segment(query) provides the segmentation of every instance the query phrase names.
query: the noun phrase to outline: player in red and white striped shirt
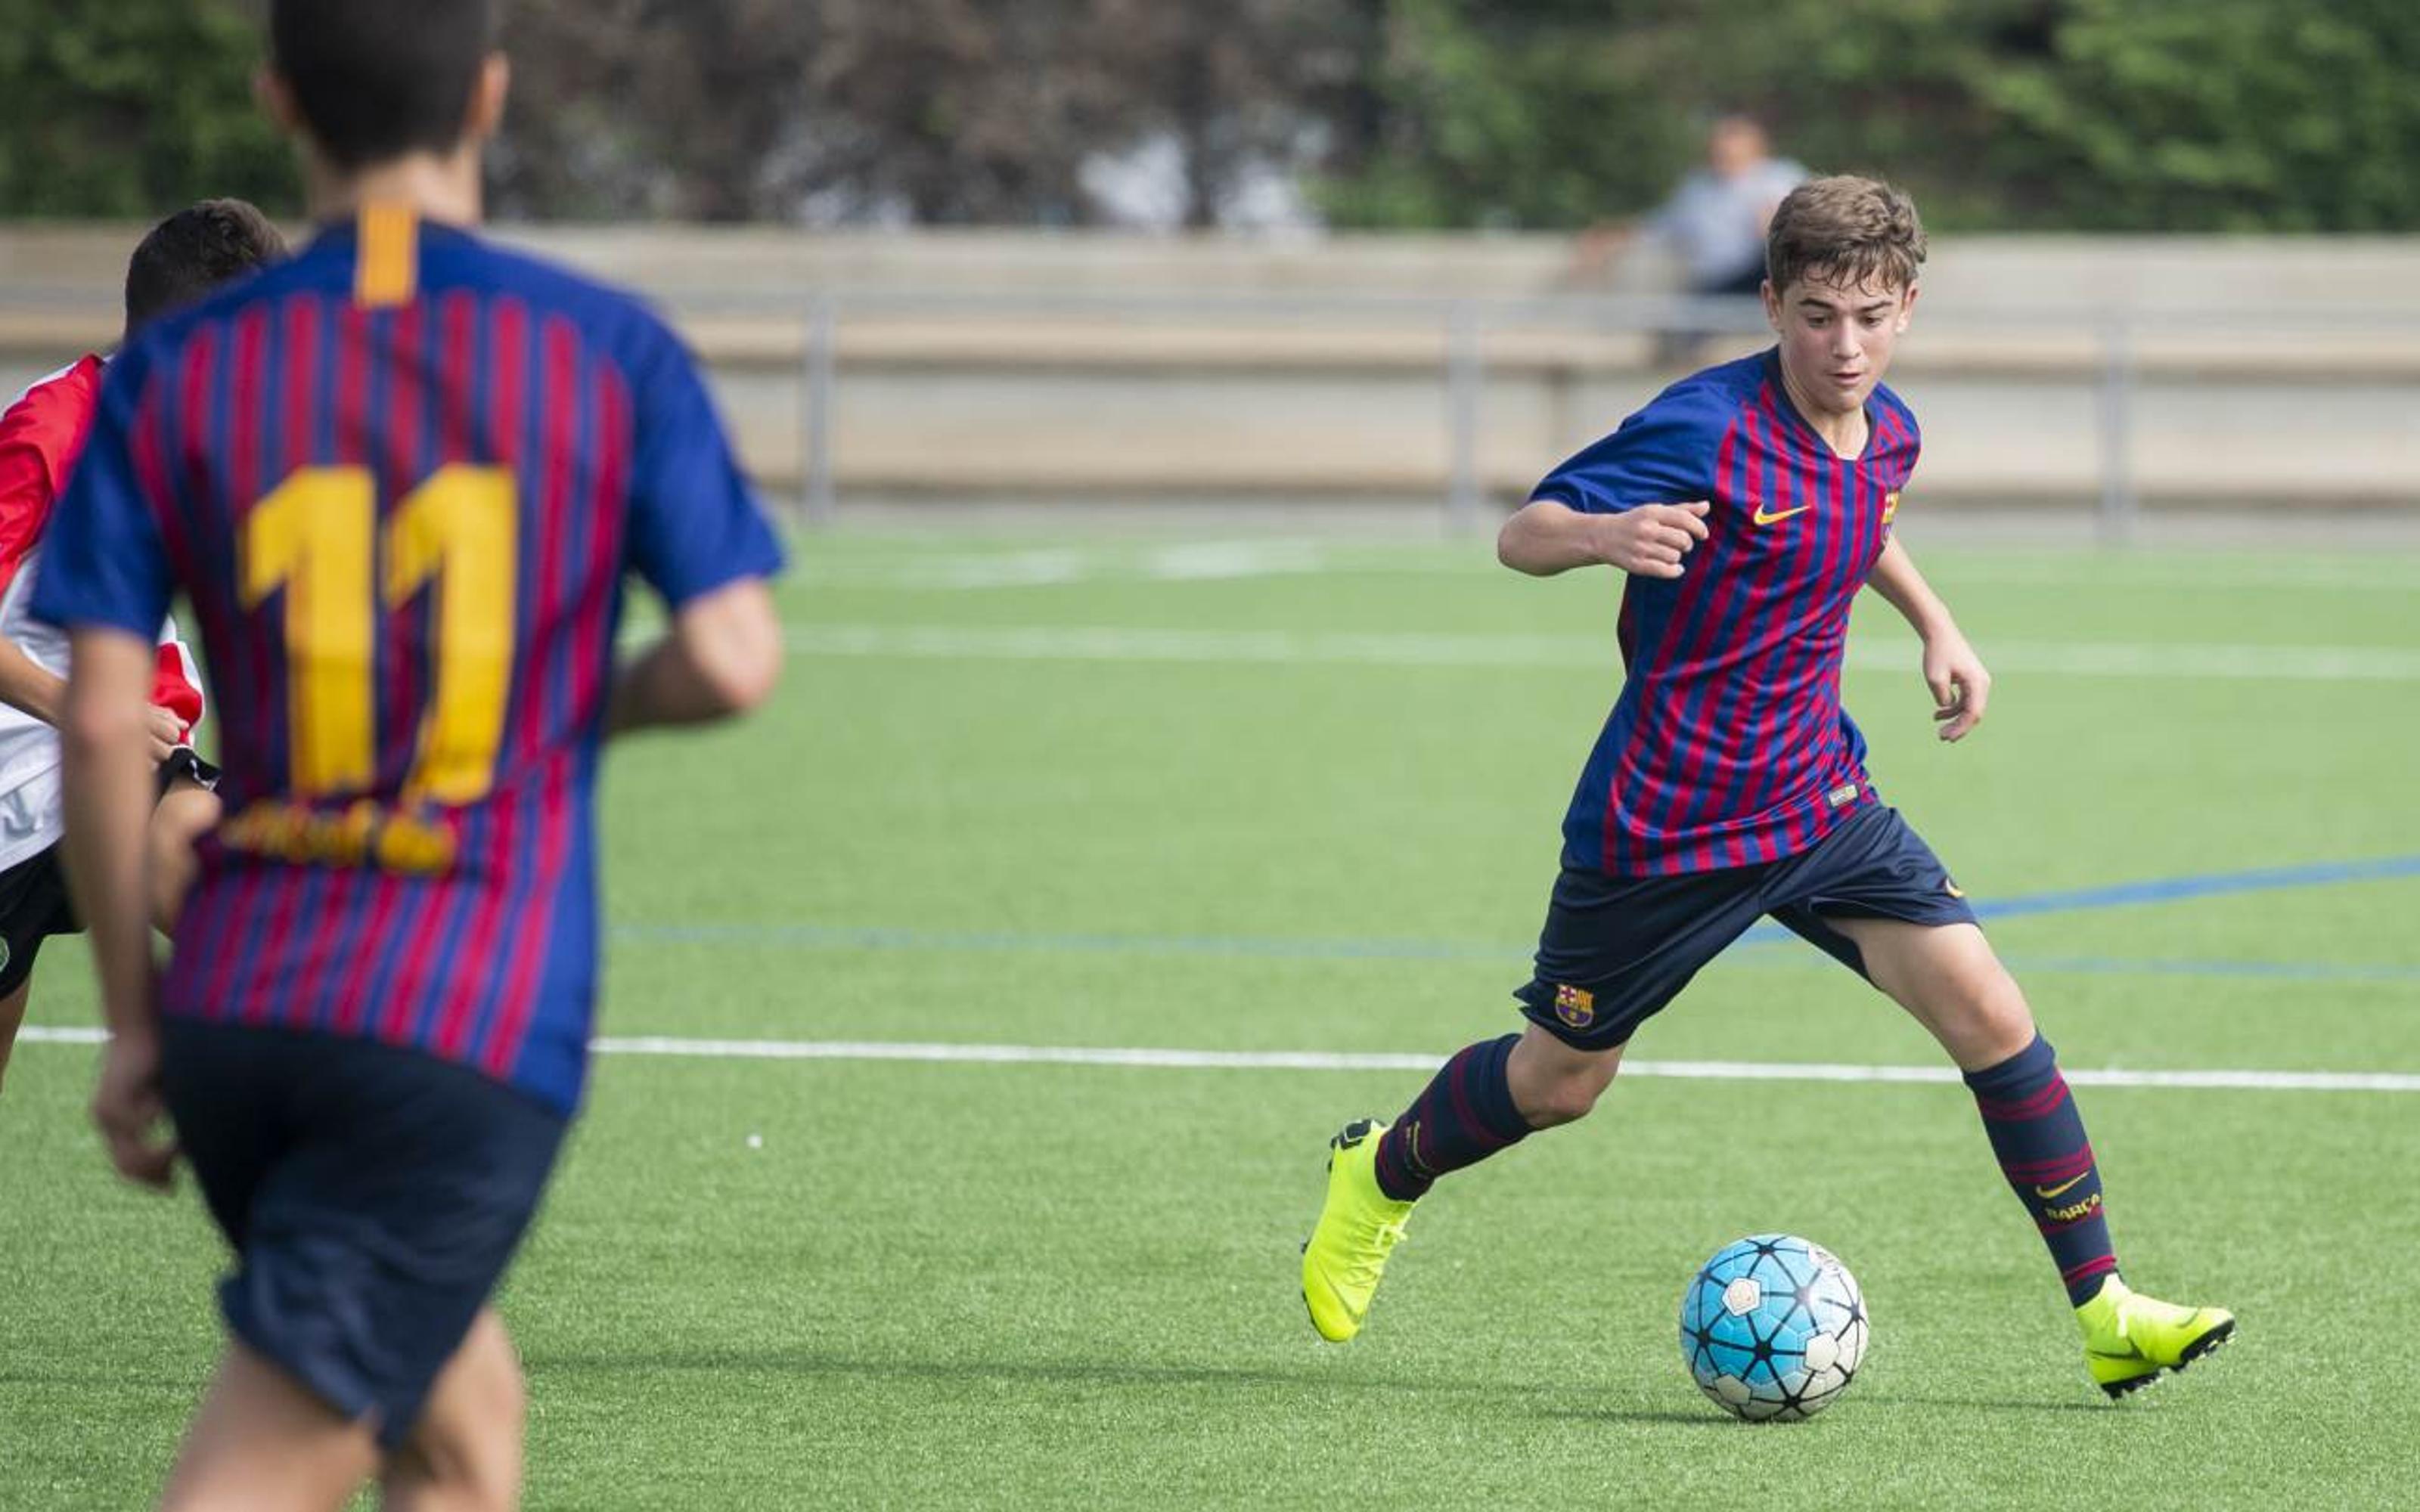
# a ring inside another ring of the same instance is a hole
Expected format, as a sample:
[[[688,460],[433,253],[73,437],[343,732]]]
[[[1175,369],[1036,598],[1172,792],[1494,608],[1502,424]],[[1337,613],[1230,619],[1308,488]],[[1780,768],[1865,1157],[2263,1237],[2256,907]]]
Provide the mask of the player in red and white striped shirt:
[[[43,535],[94,418],[105,358],[88,355],[28,386],[0,415],[0,1078],[24,1015],[35,958],[47,936],[80,930],[59,867],[57,848],[64,827],[57,724],[69,662],[66,634],[28,615]],[[257,209],[241,200],[204,201],[165,219],[147,235],[130,260],[125,295],[127,337],[156,316],[285,255],[283,238]],[[190,867],[190,841],[217,820],[218,805],[192,743],[204,705],[197,667],[171,620],[162,627],[150,714],[151,753],[163,771],[163,795],[152,823],[154,918],[163,930],[172,923]]]

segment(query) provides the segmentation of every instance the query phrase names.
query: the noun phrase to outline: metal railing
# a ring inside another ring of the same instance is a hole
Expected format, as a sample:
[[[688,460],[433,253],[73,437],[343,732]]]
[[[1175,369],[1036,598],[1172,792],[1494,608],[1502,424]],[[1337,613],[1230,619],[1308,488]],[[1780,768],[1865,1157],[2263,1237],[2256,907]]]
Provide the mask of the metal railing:
[[[848,318],[913,316],[986,319],[1067,315],[1172,329],[1204,320],[1301,321],[1435,332],[1440,355],[1436,369],[1447,457],[1441,508],[1448,528],[1462,532],[1481,528],[1489,504],[1480,459],[1496,345],[1546,328],[1602,335],[1689,332],[1721,339],[1767,331],[1757,301],[1582,296],[1505,299],[1333,295],[1167,296],[880,293],[816,295],[806,301],[800,378],[803,512],[809,524],[829,525],[839,513],[833,415],[844,369],[837,345]],[[2065,362],[2033,363],[2026,372],[2090,387],[2093,436],[2073,438],[2094,457],[2093,515],[2099,535],[2116,543],[2134,534],[2143,507],[2135,465],[2138,391],[2145,379],[2141,356],[2146,334],[2208,337],[2243,320],[2230,313],[1965,308],[1927,314],[1931,333],[2015,328],[2066,338],[2079,352]],[[2324,355],[2327,341],[2406,325],[2420,336],[2420,314],[2319,311],[2264,317],[2273,329],[2320,348],[2283,379],[2255,372],[2211,378],[2171,353],[2164,378],[2186,382],[2272,381],[2301,387],[2329,380]],[[768,311],[769,302],[712,294],[676,302],[681,308]],[[2407,367],[2386,377],[2420,387],[2420,341]],[[2379,364],[2373,361],[2345,375],[2345,382],[2379,382]],[[1927,372],[1958,371],[1955,362]]]
[[[853,319],[915,317],[969,321],[1067,317],[1150,332],[1246,322],[1313,332],[1376,329],[1433,334],[1445,462],[1440,507],[1447,528],[1465,532],[1481,529],[1490,506],[1482,456],[1490,386],[1541,332],[1591,336],[1696,333],[1719,339],[1761,334],[1766,329],[1761,305],[1754,300],[1579,295],[1514,298],[1342,293],[1146,294],[1128,292],[1005,292],[827,291],[798,297],[752,288],[656,288],[649,291],[676,313],[796,324],[796,429],[802,517],[809,525],[828,526],[841,514],[838,402],[849,370],[842,350],[843,328]],[[2310,348],[2282,380],[2253,372],[2249,381],[2327,382],[2329,343],[2369,337],[2367,355],[2343,381],[2420,385],[2420,311],[2306,308],[2273,314],[2086,306],[1993,309],[1971,306],[1925,313],[1927,337],[2008,329],[2064,336],[2076,350],[2070,359],[2032,368],[2091,390],[2094,517],[2101,536],[2119,542],[2133,534],[2143,512],[2136,447],[2147,347],[2180,336],[2225,342],[2250,318],[2275,334],[2291,368],[2297,343]],[[0,290],[0,350],[10,345],[8,316],[39,311],[54,332],[60,314],[95,306],[91,292],[20,287]],[[1662,379],[1673,371],[1575,361],[1574,371],[1595,377],[1624,370]],[[1397,351],[1377,365],[1399,377],[1418,369]],[[1298,351],[1271,361],[1275,369],[1317,367]],[[2172,353],[2153,355],[2164,382],[2181,372]],[[2381,334],[2409,358],[2378,360]],[[789,348],[766,343],[746,363],[762,368],[765,351]],[[112,312],[91,309],[97,332]],[[1328,365],[1352,369],[1357,360],[1348,355]]]

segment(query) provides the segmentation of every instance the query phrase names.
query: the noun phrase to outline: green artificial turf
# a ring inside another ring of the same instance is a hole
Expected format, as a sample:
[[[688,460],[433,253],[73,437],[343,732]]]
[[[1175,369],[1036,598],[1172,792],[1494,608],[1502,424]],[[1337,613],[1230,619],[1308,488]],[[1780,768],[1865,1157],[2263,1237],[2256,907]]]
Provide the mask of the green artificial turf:
[[[1732,1506],[1753,1497],[1843,1507],[2383,1505],[2408,1498],[2420,1385],[2399,1329],[2420,1239],[2420,1093],[2086,1088],[2122,1259],[2143,1289],[2237,1308],[2242,1335],[2205,1366],[2115,1408],[2087,1383],[2052,1270],[1955,1086],[1626,1077],[1594,1118],[1450,1180],[1419,1211],[1363,1338],[1339,1350],[1311,1335],[1293,1280],[1327,1134],[1349,1116],[1400,1108],[1420,1072],[612,1057],[504,1303],[531,1380],[533,1506]],[[748,726],[617,750],[602,792],[610,935],[603,1031],[616,1036],[1439,1054],[1505,1029],[1554,867],[1560,810],[1613,689],[1611,575],[1521,580],[1472,547],[961,538],[809,537],[782,601],[799,644],[776,703]],[[2420,560],[1924,549],[1917,553],[2000,675],[1991,719],[1969,744],[1939,747],[1915,674],[1867,667],[1846,678],[1877,777],[1979,902],[2420,854],[2411,785]],[[223,1257],[190,1190],[166,1203],[114,1184],[83,1116],[95,1052],[46,1040],[19,1048],[0,1119],[0,1507],[139,1505],[156,1488],[217,1346],[209,1289]],[[2070,1068],[2420,1072],[2420,875],[2400,875],[2024,914],[1991,926]],[[1674,1336],[1683,1284],[1722,1242],[1776,1228],[1825,1243],[1859,1275],[1876,1322],[1870,1363],[1834,1410],[1804,1426],[1737,1426],[1697,1395]],[[1790,941],[1742,947],[1637,1040],[1637,1060],[1940,1066],[1921,1032],[1852,976]],[[2231,648],[2377,652],[2366,676],[2221,676]],[[37,1025],[92,1023],[83,949],[62,941],[37,975]],[[2120,674],[2023,671],[2062,647],[2182,667]],[[1874,656],[1906,640],[1885,612],[1861,616],[1855,644]]]

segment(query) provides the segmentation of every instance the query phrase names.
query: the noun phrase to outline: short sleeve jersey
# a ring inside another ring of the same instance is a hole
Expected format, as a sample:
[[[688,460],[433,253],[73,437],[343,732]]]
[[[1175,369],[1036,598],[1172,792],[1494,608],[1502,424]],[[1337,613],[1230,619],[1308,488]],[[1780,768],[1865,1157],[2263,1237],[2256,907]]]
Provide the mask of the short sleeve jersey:
[[[467,1065],[566,1110],[580,1099],[599,946],[592,797],[626,575],[636,574],[675,608],[721,585],[778,571],[779,543],[743,481],[690,359],[660,322],[632,299],[465,232],[378,206],[323,231],[296,257],[152,328],[109,366],[92,434],[56,517],[34,610],[51,623],[149,633],[178,590],[190,597],[221,705],[224,822],[204,841],[161,997],[168,1015],[380,1040]]]
[[[1623,876],[1672,875],[1772,861],[1804,851],[1874,795],[1864,766],[1865,740],[1840,703],[1840,673],[1851,605],[1882,552],[1920,445],[1915,417],[1893,392],[1878,385],[1868,404],[1869,441],[1856,458],[1838,457],[1787,399],[1776,349],[1684,378],[1543,480],[1531,495],[1584,512],[1618,512],[1647,503],[1709,502],[1708,538],[1688,553],[1681,579],[1627,578],[1618,632],[1626,680],[1577,784],[1565,822],[1565,864]]]
[[[35,665],[63,677],[69,667],[67,640],[55,627],[32,618],[28,609],[40,574],[41,545],[55,506],[90,429],[106,364],[99,355],[89,355],[32,383],[0,413],[0,633]],[[64,828],[58,732],[36,715],[0,703],[0,869],[11,868],[56,843]],[[178,715],[181,739],[191,742],[204,709],[199,671],[171,621],[161,626],[151,702]]]

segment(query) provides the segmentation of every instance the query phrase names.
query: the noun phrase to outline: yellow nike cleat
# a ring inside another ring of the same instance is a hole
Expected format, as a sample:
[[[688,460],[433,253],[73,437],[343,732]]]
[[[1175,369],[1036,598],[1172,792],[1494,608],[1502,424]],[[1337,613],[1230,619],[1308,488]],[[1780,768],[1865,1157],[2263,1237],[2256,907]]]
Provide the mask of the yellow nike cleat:
[[[2134,1293],[2113,1274],[2092,1299],[2075,1311],[2085,1337],[2086,1366],[2095,1381],[2113,1400],[2154,1382],[2164,1370],[2181,1371],[2228,1339],[2236,1328],[2234,1316],[2225,1309],[2182,1307]]]
[[[1404,1237],[1405,1222],[1415,1203],[1388,1198],[1377,1183],[1374,1169],[1376,1145],[1388,1125],[1375,1119],[1361,1119],[1349,1125],[1331,1140],[1326,1197],[1314,1231],[1303,1247],[1302,1290],[1313,1327],[1329,1342],[1344,1342],[1354,1337],[1360,1329],[1390,1253]]]

